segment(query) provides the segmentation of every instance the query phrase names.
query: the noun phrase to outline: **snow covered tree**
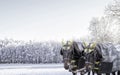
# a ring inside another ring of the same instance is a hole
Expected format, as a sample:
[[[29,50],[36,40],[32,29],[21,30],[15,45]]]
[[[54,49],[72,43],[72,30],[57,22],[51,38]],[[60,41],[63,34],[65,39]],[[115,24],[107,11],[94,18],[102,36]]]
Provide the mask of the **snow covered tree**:
[[[119,41],[120,37],[120,1],[118,0],[114,0],[113,2],[106,7],[105,12],[106,15],[112,18],[113,21],[115,21],[115,24],[113,25],[117,25],[117,28],[115,28],[119,31],[117,31],[115,41],[118,43],[120,43],[120,39]]]
[[[115,0],[108,5],[107,6],[105,9],[104,13],[105,11],[105,14],[101,17],[97,18],[93,18],[90,23],[89,29],[91,32],[92,37],[93,35],[93,39],[99,42],[107,42],[120,43],[120,1],[119,0]]]
[[[112,3],[107,6],[105,10],[105,14],[111,16],[112,18],[116,18],[120,20],[120,1],[118,0],[114,0]]]
[[[115,27],[114,26],[114,21],[112,21],[112,19],[108,16],[104,16],[100,18],[93,18],[90,23],[89,29],[93,38],[93,40],[95,40],[97,42],[113,42],[114,33],[116,32],[114,28],[117,28]]]
[[[24,42],[24,43],[20,41],[11,40],[7,39],[8,40],[0,40],[0,63],[35,63],[33,64],[38,63],[60,63],[62,60],[60,53],[59,54],[61,46],[59,42],[50,41],[48,42],[33,42],[35,41]]]

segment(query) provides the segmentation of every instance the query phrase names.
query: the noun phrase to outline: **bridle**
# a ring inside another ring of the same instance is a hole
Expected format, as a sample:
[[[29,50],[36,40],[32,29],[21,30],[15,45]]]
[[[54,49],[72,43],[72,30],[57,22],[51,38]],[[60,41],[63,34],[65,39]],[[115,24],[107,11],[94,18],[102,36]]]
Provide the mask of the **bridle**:
[[[95,62],[93,61],[97,60],[95,58],[96,54],[95,56],[96,52],[95,48],[92,48],[90,47],[91,43],[85,48],[84,54],[85,53],[86,60],[85,65],[86,63],[86,70],[88,71],[93,69]]]

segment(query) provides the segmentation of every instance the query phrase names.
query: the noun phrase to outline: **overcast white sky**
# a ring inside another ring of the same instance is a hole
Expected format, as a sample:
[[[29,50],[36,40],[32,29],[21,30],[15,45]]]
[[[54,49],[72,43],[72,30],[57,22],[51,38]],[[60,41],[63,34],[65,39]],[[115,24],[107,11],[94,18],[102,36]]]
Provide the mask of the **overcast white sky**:
[[[96,17],[101,16],[104,12],[105,7],[108,3],[112,1],[113,0],[0,0],[0,39],[7,38],[11,38],[19,40],[57,40],[73,38],[77,38],[84,37],[87,35],[88,35],[88,29],[89,23],[92,18],[92,17]]]

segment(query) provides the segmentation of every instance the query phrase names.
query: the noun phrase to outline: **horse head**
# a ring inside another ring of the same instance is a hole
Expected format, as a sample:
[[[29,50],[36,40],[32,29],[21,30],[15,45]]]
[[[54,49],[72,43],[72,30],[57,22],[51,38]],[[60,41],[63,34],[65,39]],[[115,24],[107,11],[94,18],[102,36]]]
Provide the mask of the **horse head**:
[[[90,44],[86,45],[84,52],[85,58],[86,56],[86,61],[85,65],[87,70],[89,71],[93,69],[99,69],[94,67],[96,64],[100,64],[98,63],[100,62],[102,58],[102,53],[101,55],[99,44],[93,43],[88,43]]]
[[[65,69],[69,69],[70,62],[72,57],[73,47],[73,42],[71,41],[65,41],[67,42],[62,42],[62,47],[60,51],[60,53],[63,57],[64,67]]]
[[[83,54],[82,52],[85,50],[83,50],[84,48],[82,43],[81,42],[71,41],[73,42],[69,41],[65,41],[67,42],[62,42],[62,47],[60,53],[63,57],[64,67],[66,69],[70,69],[68,70],[73,72],[77,70],[78,69],[84,68],[85,62],[84,58],[83,56],[82,58]]]

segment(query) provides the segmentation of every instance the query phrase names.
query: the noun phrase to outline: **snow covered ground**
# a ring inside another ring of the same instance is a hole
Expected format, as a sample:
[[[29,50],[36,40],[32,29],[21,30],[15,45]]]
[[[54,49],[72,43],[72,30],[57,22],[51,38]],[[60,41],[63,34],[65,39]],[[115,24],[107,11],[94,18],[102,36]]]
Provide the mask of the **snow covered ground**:
[[[0,75],[72,75],[72,74],[63,68],[63,64],[0,64]]]
[[[67,70],[66,71],[63,67],[63,64],[0,64],[0,75],[72,75],[72,73]],[[79,73],[78,75],[80,75]]]

